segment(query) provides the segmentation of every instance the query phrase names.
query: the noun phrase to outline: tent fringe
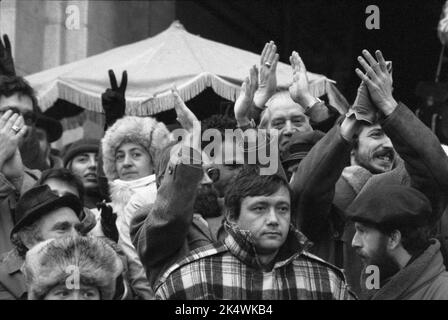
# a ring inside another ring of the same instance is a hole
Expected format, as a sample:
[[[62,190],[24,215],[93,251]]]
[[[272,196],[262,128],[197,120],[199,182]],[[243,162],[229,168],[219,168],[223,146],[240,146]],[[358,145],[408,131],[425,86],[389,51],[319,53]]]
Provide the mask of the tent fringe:
[[[202,73],[177,88],[181,97],[184,101],[188,101],[197,96],[208,87],[212,88],[216,94],[230,101],[235,101],[239,95],[240,87],[215,75],[208,73]],[[87,110],[102,114],[101,96],[93,96],[75,89],[67,83],[59,82],[42,96],[38,98],[39,104],[44,111],[53,105],[58,98],[66,100]],[[175,108],[171,91],[172,90],[168,90],[143,101],[127,99],[126,103],[127,113],[131,115],[141,116],[152,115]],[[333,88],[334,85],[327,79],[324,79],[310,83],[310,90],[313,95],[319,97],[329,93],[330,103],[335,106],[342,113],[340,105],[345,109],[348,104],[344,97],[338,91]],[[287,89],[286,87],[281,89]]]

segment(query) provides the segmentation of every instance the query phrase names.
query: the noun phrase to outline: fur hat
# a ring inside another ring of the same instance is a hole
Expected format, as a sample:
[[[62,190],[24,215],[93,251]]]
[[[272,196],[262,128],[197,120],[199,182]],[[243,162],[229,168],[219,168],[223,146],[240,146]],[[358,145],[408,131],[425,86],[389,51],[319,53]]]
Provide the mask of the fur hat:
[[[75,236],[49,240],[39,243],[27,252],[24,268],[24,272],[28,288],[28,300],[40,300],[44,298],[52,288],[59,284],[64,284],[73,273],[73,265],[79,272],[79,277],[81,284],[91,285],[98,288],[102,300],[111,300],[114,296],[116,288],[116,279],[123,271],[124,267],[122,261],[114,249],[104,241],[99,238],[93,237],[87,237]]]
[[[119,178],[115,163],[115,155],[118,148],[124,143],[135,143],[141,145],[150,155],[153,167],[155,166],[156,160],[159,154],[171,140],[171,136],[165,125],[151,117],[126,116],[116,121],[114,125],[107,130],[102,140],[103,162],[103,166],[104,172],[108,180],[112,181]]]

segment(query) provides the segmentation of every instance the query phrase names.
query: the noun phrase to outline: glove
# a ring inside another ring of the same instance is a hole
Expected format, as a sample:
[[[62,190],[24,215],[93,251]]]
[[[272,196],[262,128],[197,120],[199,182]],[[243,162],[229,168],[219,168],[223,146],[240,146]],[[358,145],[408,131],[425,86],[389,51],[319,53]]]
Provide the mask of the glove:
[[[347,116],[349,117],[354,114],[357,120],[362,120],[372,124],[376,122],[378,118],[378,113],[371,100],[369,92],[367,87],[365,83],[361,81],[360,87],[359,85],[357,95],[352,107],[348,112]]]
[[[117,81],[114,72],[111,70],[109,70],[109,76],[110,80],[111,88],[107,88],[105,92],[101,96],[103,109],[105,114],[106,125],[106,129],[114,124],[114,122],[124,116],[125,112],[126,105],[125,96],[125,92],[127,85],[127,71],[124,71],[122,75],[122,80],[120,86],[117,85]]]
[[[101,225],[104,235],[110,239],[115,242],[118,242],[119,236],[118,230],[116,226],[116,224],[117,214],[113,213],[113,210],[111,206],[107,205],[105,201],[99,203],[97,203],[97,207],[100,212],[101,212]]]
[[[5,33],[5,35],[3,35],[3,44],[0,39],[0,75],[12,76],[16,75],[13,58],[12,55],[10,42],[8,37]]]

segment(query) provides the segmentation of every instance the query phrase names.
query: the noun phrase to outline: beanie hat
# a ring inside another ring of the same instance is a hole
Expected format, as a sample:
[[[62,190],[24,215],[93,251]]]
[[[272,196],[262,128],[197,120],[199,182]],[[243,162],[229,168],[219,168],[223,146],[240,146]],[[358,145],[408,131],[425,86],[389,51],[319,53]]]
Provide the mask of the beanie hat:
[[[59,284],[64,284],[72,279],[68,278],[74,274],[74,270],[78,271],[79,279],[81,284],[89,285],[95,287],[99,290],[102,300],[111,300],[114,296],[116,288],[116,280],[123,271],[124,267],[122,261],[112,247],[104,241],[96,237],[92,237],[71,236],[57,239],[52,239],[39,243],[27,252],[24,268],[24,272],[28,288],[28,300],[43,300],[50,290]]]
[[[429,225],[432,209],[430,202],[426,196],[415,188],[409,186],[397,184],[378,184],[372,184],[362,190],[347,209],[347,216],[351,221],[365,223],[369,223],[381,228],[392,230],[404,227],[412,227],[425,226]]]
[[[65,168],[69,162],[76,156],[82,153],[91,152],[93,152],[98,153],[99,149],[100,141],[97,139],[82,139],[69,144],[66,148],[63,157],[63,163]]]
[[[156,160],[160,153],[171,140],[171,136],[168,130],[164,124],[155,120],[154,118],[150,117],[125,116],[114,123],[114,125],[107,130],[102,140],[103,164],[104,172],[109,182],[119,178],[118,172],[116,171],[115,160],[116,150],[124,143],[134,143],[143,147],[149,154],[152,162],[152,166],[155,166]]]

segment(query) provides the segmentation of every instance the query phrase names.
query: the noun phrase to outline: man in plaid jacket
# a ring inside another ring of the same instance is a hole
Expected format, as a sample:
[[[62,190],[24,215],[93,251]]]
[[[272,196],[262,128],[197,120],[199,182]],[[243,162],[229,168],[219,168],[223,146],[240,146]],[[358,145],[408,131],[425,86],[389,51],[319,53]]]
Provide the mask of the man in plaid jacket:
[[[307,252],[309,243],[305,236],[291,225],[291,190],[286,180],[278,175],[263,176],[259,174],[258,168],[247,166],[236,178],[232,189],[226,194],[225,205],[227,212],[225,226],[227,235],[223,242],[218,242],[195,249],[188,256],[172,265],[159,279],[155,285],[156,297],[160,299],[321,299],[347,300],[355,298],[349,290],[342,271]]]

